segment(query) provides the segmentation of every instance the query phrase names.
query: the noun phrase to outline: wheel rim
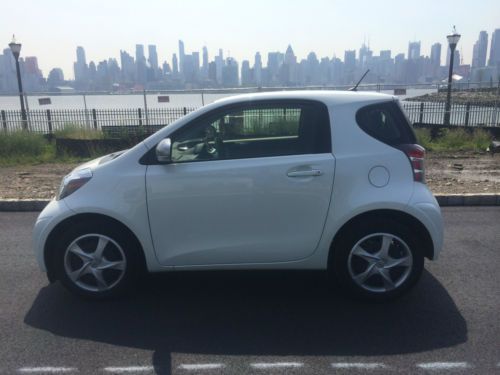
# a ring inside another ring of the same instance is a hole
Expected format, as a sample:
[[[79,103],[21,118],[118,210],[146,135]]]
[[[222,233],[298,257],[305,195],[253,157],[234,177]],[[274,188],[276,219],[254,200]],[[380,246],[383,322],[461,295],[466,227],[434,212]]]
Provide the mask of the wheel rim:
[[[109,290],[118,284],[124,276],[126,268],[126,259],[124,251],[119,244],[109,237],[101,234],[86,234],[76,239],[66,248],[64,256],[64,266],[66,274],[73,283],[82,289],[94,292],[103,292]]]
[[[357,285],[366,290],[372,292],[381,293],[388,292],[397,288],[403,284],[408,278],[411,272],[413,263],[413,257],[408,245],[400,238],[392,234],[386,233],[375,233],[367,236],[358,241],[351,250],[348,259],[348,270],[352,279]]]

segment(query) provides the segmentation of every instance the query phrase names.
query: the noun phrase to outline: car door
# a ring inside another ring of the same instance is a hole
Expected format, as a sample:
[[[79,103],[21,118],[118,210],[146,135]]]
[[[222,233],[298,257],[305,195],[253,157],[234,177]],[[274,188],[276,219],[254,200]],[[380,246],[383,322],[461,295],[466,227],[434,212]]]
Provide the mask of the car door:
[[[161,264],[179,266],[243,264],[285,262],[305,258],[315,251],[321,236],[330,202],[335,166],[331,145],[328,110],[322,103],[291,101],[268,102],[234,105],[220,109],[188,124],[171,135],[172,149],[172,162],[167,165],[148,165],[146,177],[147,200],[151,232],[157,256]]]

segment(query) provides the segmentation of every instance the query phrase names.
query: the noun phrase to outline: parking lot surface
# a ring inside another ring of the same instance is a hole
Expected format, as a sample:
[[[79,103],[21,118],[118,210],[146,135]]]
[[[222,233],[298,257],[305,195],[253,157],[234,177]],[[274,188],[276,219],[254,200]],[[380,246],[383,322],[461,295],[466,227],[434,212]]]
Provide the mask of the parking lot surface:
[[[166,274],[147,278],[131,295],[118,300],[98,302],[79,299],[63,289],[59,283],[49,285],[45,277],[38,269],[31,248],[31,230],[37,213],[0,213],[0,374],[28,373],[45,374],[59,373],[92,374],[192,374],[278,374],[435,373],[500,374],[500,208],[490,207],[443,208],[445,224],[445,247],[438,262],[427,262],[422,280],[411,293],[392,303],[374,304],[355,301],[326,286],[324,273],[315,272],[227,272]]]

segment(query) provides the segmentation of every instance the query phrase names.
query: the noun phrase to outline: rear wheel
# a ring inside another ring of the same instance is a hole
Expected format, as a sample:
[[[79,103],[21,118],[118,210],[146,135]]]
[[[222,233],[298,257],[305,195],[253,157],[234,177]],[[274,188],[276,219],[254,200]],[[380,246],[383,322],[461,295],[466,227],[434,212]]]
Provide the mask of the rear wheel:
[[[392,220],[376,221],[371,221],[359,223],[344,230],[335,244],[330,262],[329,270],[346,289],[358,296],[370,299],[381,300],[396,298],[412,287],[418,280],[422,274],[424,262],[423,251],[419,248],[417,237],[405,226]]]
[[[63,235],[54,254],[57,273],[63,285],[73,292],[86,297],[97,298],[105,298],[118,295],[126,291],[133,283],[137,276],[139,267],[138,249],[134,246],[136,242],[121,228],[112,224],[100,224],[82,223],[76,225]]]

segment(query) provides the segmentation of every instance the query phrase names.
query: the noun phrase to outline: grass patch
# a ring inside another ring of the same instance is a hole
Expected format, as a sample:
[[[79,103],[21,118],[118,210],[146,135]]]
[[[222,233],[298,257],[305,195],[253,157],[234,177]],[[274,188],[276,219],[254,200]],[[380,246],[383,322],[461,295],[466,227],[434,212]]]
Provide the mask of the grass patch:
[[[66,155],[56,156],[56,148],[54,142],[50,142],[41,134],[23,131],[18,131],[10,133],[0,132],[0,166],[30,165],[34,164],[51,163],[59,162],[60,163],[76,163],[85,161],[89,159],[76,158]]]
[[[100,130],[96,130],[81,126],[72,125],[66,124],[63,129],[58,130],[53,133],[56,138],[64,138],[84,140],[103,139],[105,138],[105,134]]]
[[[426,149],[430,151],[485,151],[490,144],[493,137],[486,131],[482,129],[475,129],[471,130],[461,129],[442,129],[441,133],[437,138],[432,139],[431,134],[431,130],[427,128],[419,128],[415,130],[418,143]]]

